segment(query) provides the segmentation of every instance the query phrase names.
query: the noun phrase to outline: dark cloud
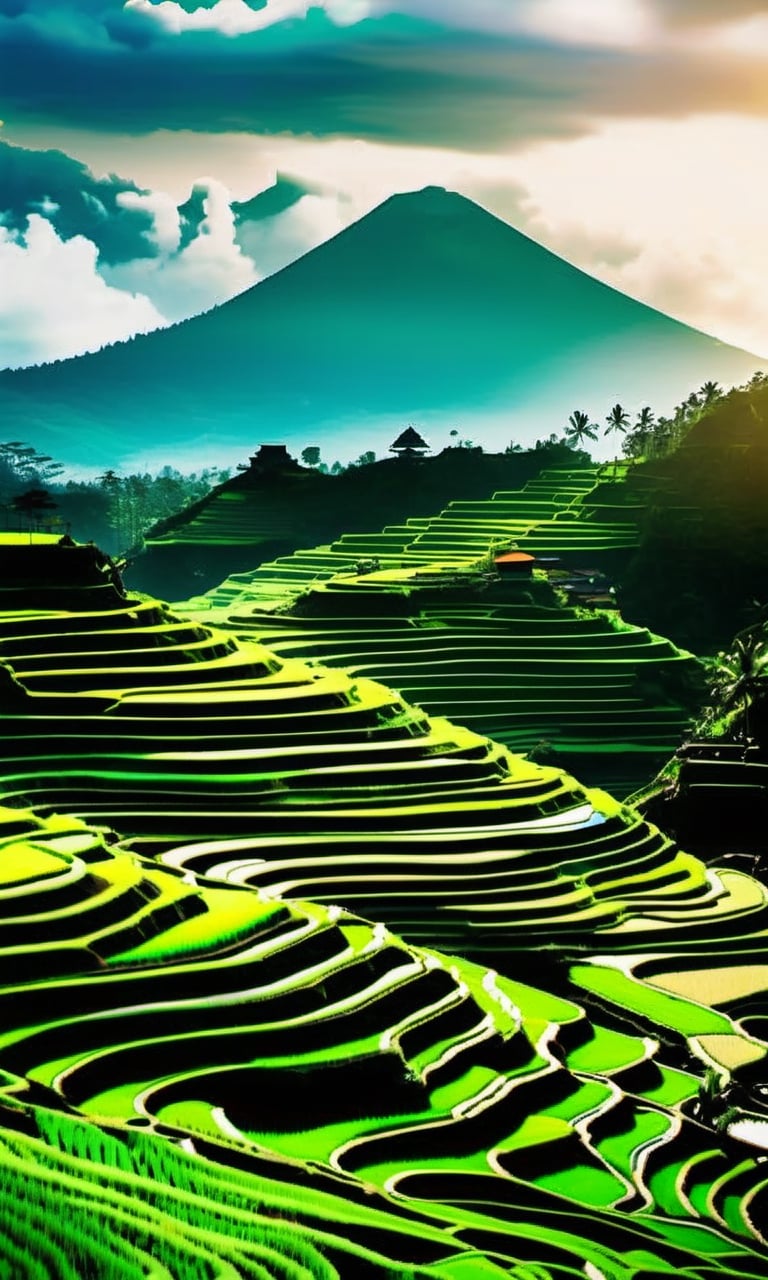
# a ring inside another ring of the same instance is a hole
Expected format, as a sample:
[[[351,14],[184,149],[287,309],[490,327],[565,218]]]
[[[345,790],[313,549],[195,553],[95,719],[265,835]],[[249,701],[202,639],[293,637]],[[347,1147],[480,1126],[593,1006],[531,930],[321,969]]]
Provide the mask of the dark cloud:
[[[85,166],[59,151],[35,151],[0,143],[0,217],[6,227],[24,232],[29,213],[44,213],[63,241],[81,233],[98,247],[100,264],[112,265],[140,257],[151,257],[158,251],[150,236],[153,226],[152,215],[144,209],[122,207],[120,197],[125,193],[139,194],[139,187],[114,175],[98,180]]]
[[[274,217],[286,211],[308,194],[321,194],[321,188],[295,179],[287,175],[278,174],[277,179],[273,185],[249,200],[232,202],[231,207],[235,216],[236,226],[246,222],[257,222]]]
[[[570,51],[522,39],[515,41],[478,33],[457,32],[396,15],[337,29],[320,11],[303,23],[287,25],[293,34],[274,28],[233,39],[209,32],[157,39],[141,48],[113,43],[106,49],[51,39],[45,30],[10,26],[0,49],[1,75],[7,122],[56,122],[134,134],[158,128],[347,136],[484,150],[501,142],[538,137],[566,137],[582,130],[572,111],[588,101],[591,79],[604,71],[603,59],[575,58]]]
[[[178,248],[181,253],[197,236],[206,217],[205,204],[208,194],[208,185],[195,183],[189,197],[184,203],[178,206],[180,235]]]
[[[278,216],[294,206],[303,197],[309,194],[320,194],[322,189],[279,173],[274,184],[250,199],[239,201],[232,201],[230,205],[234,218],[235,229],[239,232],[249,224],[256,224]],[[200,233],[207,216],[206,203],[210,191],[206,182],[195,183],[188,199],[178,206],[180,235],[178,253],[182,252]],[[239,234],[236,239],[242,246],[242,238]]]
[[[562,139],[588,132],[596,115],[676,115],[705,110],[762,113],[768,108],[763,61],[713,52],[649,50],[578,48],[520,34],[462,29],[394,12],[344,27],[336,26],[320,8],[310,8],[306,19],[277,23],[258,32],[232,37],[213,31],[190,31],[176,36],[139,11],[98,0],[80,0],[74,9],[62,0],[27,0],[27,9],[14,19],[0,19],[0,71],[6,120],[12,124],[46,122],[137,134],[161,128],[356,138],[488,151],[540,139]],[[765,0],[729,0],[727,11],[720,0],[649,0],[671,24],[731,19],[762,10]],[[199,7],[198,0],[185,0],[187,9]]]
[[[693,52],[682,58],[677,53],[665,52],[632,60],[623,67],[620,86],[611,77],[599,79],[593,86],[590,103],[596,114],[630,118],[634,116],[680,118],[696,114],[717,112],[761,116],[768,114],[765,60],[734,55],[721,55],[715,61],[710,54]]]

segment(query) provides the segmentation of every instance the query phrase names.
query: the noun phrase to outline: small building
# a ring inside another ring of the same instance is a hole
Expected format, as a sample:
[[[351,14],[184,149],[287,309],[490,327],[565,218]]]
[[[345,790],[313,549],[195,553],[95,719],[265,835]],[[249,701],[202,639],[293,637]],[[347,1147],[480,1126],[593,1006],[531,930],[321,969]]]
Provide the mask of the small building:
[[[282,470],[297,470],[299,464],[288,452],[287,447],[283,444],[261,444],[257,453],[249,458],[250,469],[261,473]]]
[[[430,446],[413,427],[409,425],[390,446],[390,451],[394,452],[400,457],[419,457],[429,450]]]
[[[535,557],[527,553],[515,550],[498,553],[494,558],[494,565],[497,573],[504,579],[510,579],[531,578]]]

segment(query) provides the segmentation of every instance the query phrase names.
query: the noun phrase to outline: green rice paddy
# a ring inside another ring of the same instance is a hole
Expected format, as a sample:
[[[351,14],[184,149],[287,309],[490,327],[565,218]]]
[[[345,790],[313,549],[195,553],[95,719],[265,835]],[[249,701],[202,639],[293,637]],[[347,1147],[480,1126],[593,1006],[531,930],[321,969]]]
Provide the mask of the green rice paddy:
[[[762,1115],[765,1044],[756,1025],[766,987],[744,987],[744,972],[764,955],[767,891],[745,874],[703,866],[625,805],[552,766],[538,765],[469,727],[432,714],[366,674],[323,666],[118,590],[83,558],[63,562],[55,545],[30,574],[26,546],[8,543],[0,572],[3,802],[0,812],[0,1168],[5,1206],[0,1273],[25,1277],[362,1277],[551,1279],[571,1277],[768,1276],[768,1180],[760,1148],[730,1137],[725,1126]],[[699,974],[715,952],[722,982],[700,992],[665,989],[663,975]]]

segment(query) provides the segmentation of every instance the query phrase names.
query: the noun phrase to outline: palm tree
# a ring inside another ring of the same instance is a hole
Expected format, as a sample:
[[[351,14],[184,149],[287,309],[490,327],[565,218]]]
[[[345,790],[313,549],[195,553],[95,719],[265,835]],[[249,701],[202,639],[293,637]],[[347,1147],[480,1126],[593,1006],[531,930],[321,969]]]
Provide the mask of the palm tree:
[[[604,432],[606,436],[614,432],[624,434],[629,424],[629,414],[625,411],[621,405],[617,403],[611,410],[606,419],[607,425]]]
[[[702,385],[699,392],[702,404],[704,408],[708,408],[713,402],[721,398],[723,394],[722,390],[717,382],[709,380]]]
[[[630,421],[629,415],[619,403],[615,404],[606,418],[607,425],[604,431],[606,437],[614,432],[624,435],[626,432]],[[614,460],[614,479],[618,472],[618,449],[617,454]]]
[[[639,455],[645,455],[655,421],[655,416],[652,409],[646,405],[639,411],[632,435]]]
[[[674,433],[673,424],[669,418],[663,416],[654,424],[651,435],[652,450],[654,457],[662,457],[667,453],[672,442]]]
[[[588,415],[580,410],[576,410],[569,416],[568,425],[565,430],[565,443],[570,447],[580,447],[586,438],[595,441],[598,437],[596,424],[590,424]]]
[[[738,634],[730,653],[720,656],[714,688],[724,712],[740,706],[742,718],[742,738],[746,744],[751,736],[750,712],[754,703],[763,699],[768,691],[768,648],[762,626]]]

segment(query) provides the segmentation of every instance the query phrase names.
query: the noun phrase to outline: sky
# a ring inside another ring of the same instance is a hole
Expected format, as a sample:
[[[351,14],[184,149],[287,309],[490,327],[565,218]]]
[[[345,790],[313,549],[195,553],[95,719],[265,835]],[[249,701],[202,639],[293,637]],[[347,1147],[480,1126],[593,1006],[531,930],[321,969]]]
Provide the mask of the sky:
[[[241,292],[341,230],[394,192],[439,184],[465,194],[590,274],[716,337],[768,358],[768,0],[448,0],[0,0],[0,369],[67,357],[199,313]]]

